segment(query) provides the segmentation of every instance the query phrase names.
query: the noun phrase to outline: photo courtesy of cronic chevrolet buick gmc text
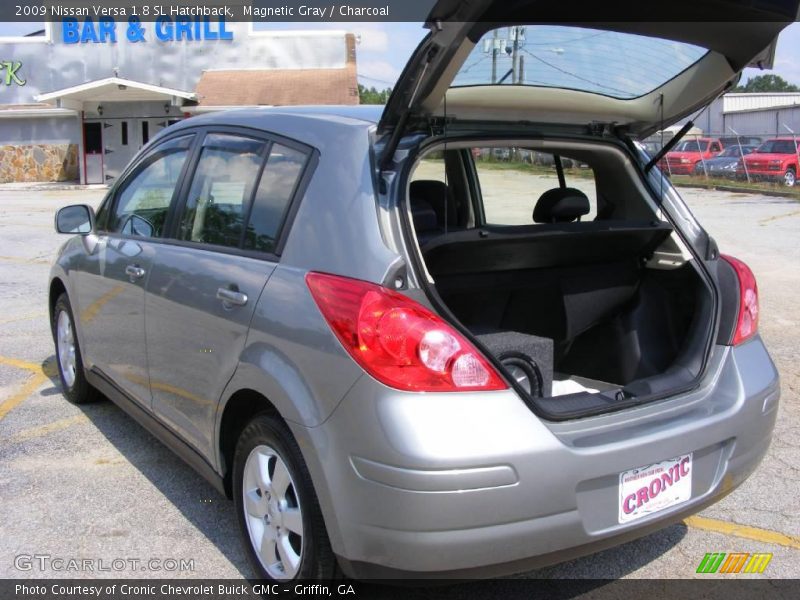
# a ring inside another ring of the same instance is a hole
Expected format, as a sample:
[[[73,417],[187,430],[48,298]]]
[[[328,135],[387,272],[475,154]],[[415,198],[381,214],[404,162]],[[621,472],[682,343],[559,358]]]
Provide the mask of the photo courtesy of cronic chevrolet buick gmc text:
[[[50,313],[64,395],[77,404],[107,395],[233,499],[246,551],[258,575],[279,580],[326,577],[481,577],[518,572],[596,551],[655,531],[699,511],[734,490],[758,465],[770,444],[779,398],[779,376],[757,331],[759,305],[756,281],[745,263],[721,253],[637,140],[695,113],[737,81],[741,70],[752,64],[768,66],[777,34],[797,13],[768,15],[737,3],[706,0],[691,3],[692,10],[716,14],[721,3],[731,23],[618,23],[551,26],[541,3],[443,0],[432,11],[430,32],[414,52],[385,107],[297,107],[246,109],[199,116],[168,127],[140,151],[95,212],[82,204],[60,209],[55,228],[72,235],[60,250],[49,280]],[[526,40],[574,39],[586,60],[573,62],[570,77],[551,69],[492,83],[482,49],[498,27],[518,26],[524,15]],[[498,154],[538,172],[538,186],[498,192],[486,167]],[[640,68],[632,75],[625,56],[635,56]],[[552,167],[526,162],[534,153]]]

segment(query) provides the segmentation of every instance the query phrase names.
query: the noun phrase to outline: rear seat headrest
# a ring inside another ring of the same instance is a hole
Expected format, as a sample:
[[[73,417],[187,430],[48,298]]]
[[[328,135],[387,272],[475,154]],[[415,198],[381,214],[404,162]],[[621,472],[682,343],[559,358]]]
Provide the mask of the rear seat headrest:
[[[543,193],[535,205],[532,216],[535,223],[571,222],[590,212],[590,206],[588,198],[582,191],[574,188],[554,188]]]
[[[434,210],[436,214],[438,224],[443,227],[446,221],[449,228],[456,226],[458,217],[455,199],[449,187],[444,182],[436,180],[419,180],[410,182],[409,192],[412,208],[416,202],[424,202]]]
[[[415,230],[418,235],[429,232],[435,231],[439,229],[436,213],[430,205],[426,201],[418,199],[412,199],[410,204],[412,219]]]

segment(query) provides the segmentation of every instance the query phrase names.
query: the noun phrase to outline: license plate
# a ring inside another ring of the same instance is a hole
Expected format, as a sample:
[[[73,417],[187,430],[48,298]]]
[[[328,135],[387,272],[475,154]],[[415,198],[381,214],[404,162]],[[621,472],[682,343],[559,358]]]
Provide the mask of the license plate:
[[[676,505],[690,499],[692,484],[692,453],[623,472],[619,475],[619,523],[627,523]]]

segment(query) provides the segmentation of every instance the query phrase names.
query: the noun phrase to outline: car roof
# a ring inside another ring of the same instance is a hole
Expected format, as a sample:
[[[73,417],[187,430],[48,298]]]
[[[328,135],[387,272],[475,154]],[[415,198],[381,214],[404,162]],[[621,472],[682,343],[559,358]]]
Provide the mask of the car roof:
[[[378,105],[354,106],[305,106],[259,107],[215,111],[187,118],[164,129],[151,143],[171,134],[197,127],[220,126],[245,127],[283,136],[320,149],[341,136],[361,135],[364,131],[374,127],[380,117],[383,107]]]

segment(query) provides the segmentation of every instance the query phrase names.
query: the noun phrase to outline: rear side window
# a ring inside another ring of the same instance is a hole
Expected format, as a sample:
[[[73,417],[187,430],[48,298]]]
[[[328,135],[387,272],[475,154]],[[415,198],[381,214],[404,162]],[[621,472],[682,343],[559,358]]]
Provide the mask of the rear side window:
[[[265,154],[267,143],[261,140],[231,134],[209,134],[204,141],[180,223],[177,239],[227,247],[239,247],[244,230],[244,225],[253,191]]]
[[[287,208],[301,177],[306,160],[306,154],[275,142],[272,146],[255,195],[244,241],[244,249],[270,252],[274,251],[276,242]]]
[[[166,141],[149,154],[129,177],[122,184],[113,213],[110,217],[107,231],[143,237],[161,237],[170,204],[188,156],[193,134]]]
[[[554,155],[523,148],[502,147],[474,149],[473,153],[483,205],[486,224],[495,225],[533,225],[533,210],[540,197],[547,191],[561,187],[557,174]],[[561,157],[566,187],[577,188],[589,198],[590,212],[581,219],[586,221],[594,219],[597,214],[597,200],[595,176],[591,167],[581,161],[567,157]]]

